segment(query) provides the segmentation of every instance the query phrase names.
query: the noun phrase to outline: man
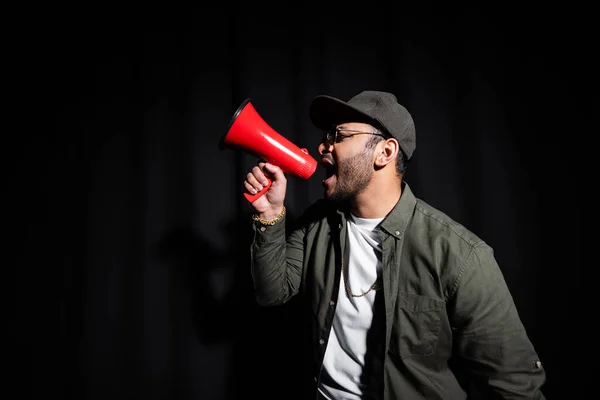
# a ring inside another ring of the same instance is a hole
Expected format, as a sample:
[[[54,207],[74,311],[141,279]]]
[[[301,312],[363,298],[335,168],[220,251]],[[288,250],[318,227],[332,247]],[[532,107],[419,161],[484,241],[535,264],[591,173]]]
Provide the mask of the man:
[[[310,119],[326,133],[318,148],[321,164],[327,171],[323,184],[325,197],[309,207],[298,220],[297,226],[286,231],[286,176],[277,166],[260,161],[247,176],[244,185],[251,194],[260,191],[269,176],[273,183],[266,193],[253,202],[255,235],[251,249],[252,272],[258,303],[265,306],[281,305],[300,293],[304,297],[310,333],[315,398],[334,399],[466,399],[469,393],[480,393],[484,399],[545,399],[539,388],[545,383],[545,373],[521,321],[500,269],[489,246],[466,228],[414,196],[403,177],[416,145],[413,119],[392,93],[365,90],[346,102],[329,96],[317,96],[310,105]]]

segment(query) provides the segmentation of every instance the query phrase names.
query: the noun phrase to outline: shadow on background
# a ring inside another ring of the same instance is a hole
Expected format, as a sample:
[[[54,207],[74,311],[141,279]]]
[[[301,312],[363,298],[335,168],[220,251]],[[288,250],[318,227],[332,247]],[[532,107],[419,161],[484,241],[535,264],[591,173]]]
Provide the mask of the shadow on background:
[[[171,230],[156,246],[156,255],[172,269],[175,276],[174,285],[181,294],[171,306],[179,321],[190,320],[198,342],[205,346],[217,346],[224,343],[233,344],[231,374],[228,380],[228,398],[235,399],[257,396],[262,399],[301,398],[302,392],[299,388],[303,371],[302,337],[300,332],[298,303],[296,299],[283,306],[267,308],[259,306],[255,302],[250,271],[250,248],[253,233],[249,213],[225,224],[231,246],[224,250],[217,249],[204,237],[190,227],[178,227]]]

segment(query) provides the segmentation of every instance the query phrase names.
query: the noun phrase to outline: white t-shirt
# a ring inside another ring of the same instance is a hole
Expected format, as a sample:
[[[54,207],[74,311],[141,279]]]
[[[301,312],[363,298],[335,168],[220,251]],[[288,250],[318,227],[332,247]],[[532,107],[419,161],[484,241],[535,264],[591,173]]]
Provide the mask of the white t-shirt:
[[[383,218],[373,219],[360,218],[350,214],[347,221],[348,239],[348,245],[343,259],[344,265],[339,287],[339,295],[334,317],[332,331],[329,338],[323,362],[323,370],[319,390],[321,395],[328,399],[360,399],[363,389],[360,379],[364,364],[364,358],[367,348],[367,334],[373,319],[373,308],[376,291],[372,290],[362,297],[353,297],[348,294],[344,280],[346,279],[351,292],[356,295],[366,292],[375,282],[381,288],[381,266],[382,250],[378,233],[375,228]]]

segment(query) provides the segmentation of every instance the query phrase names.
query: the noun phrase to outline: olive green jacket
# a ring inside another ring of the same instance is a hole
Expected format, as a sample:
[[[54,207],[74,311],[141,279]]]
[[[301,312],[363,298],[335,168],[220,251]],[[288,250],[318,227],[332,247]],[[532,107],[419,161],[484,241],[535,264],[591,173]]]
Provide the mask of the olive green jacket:
[[[495,260],[492,248],[463,226],[414,196],[407,184],[403,182],[403,192],[399,202],[380,224],[382,251],[385,324],[380,363],[381,398],[386,399],[434,399],[457,400],[467,398],[468,388],[476,387],[486,399],[545,399],[540,389],[545,381],[545,372],[527,335],[501,271]],[[318,382],[326,344],[331,330],[340,281],[340,263],[346,241],[346,212],[321,199],[307,209],[298,220],[298,228],[286,229],[285,218],[271,227],[254,223],[254,238],[251,248],[252,275],[258,304],[266,306],[282,305],[300,292],[305,298],[313,356],[312,373]]]

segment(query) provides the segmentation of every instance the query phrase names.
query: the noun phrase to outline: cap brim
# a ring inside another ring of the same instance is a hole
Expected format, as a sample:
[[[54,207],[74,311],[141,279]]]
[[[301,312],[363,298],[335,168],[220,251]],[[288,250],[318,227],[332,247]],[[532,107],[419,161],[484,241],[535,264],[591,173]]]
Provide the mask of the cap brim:
[[[343,101],[333,97],[325,95],[319,95],[314,98],[309,107],[309,116],[313,124],[318,128],[322,130],[326,130],[332,127],[343,123],[354,122],[360,122],[373,124],[378,122],[371,117]]]

